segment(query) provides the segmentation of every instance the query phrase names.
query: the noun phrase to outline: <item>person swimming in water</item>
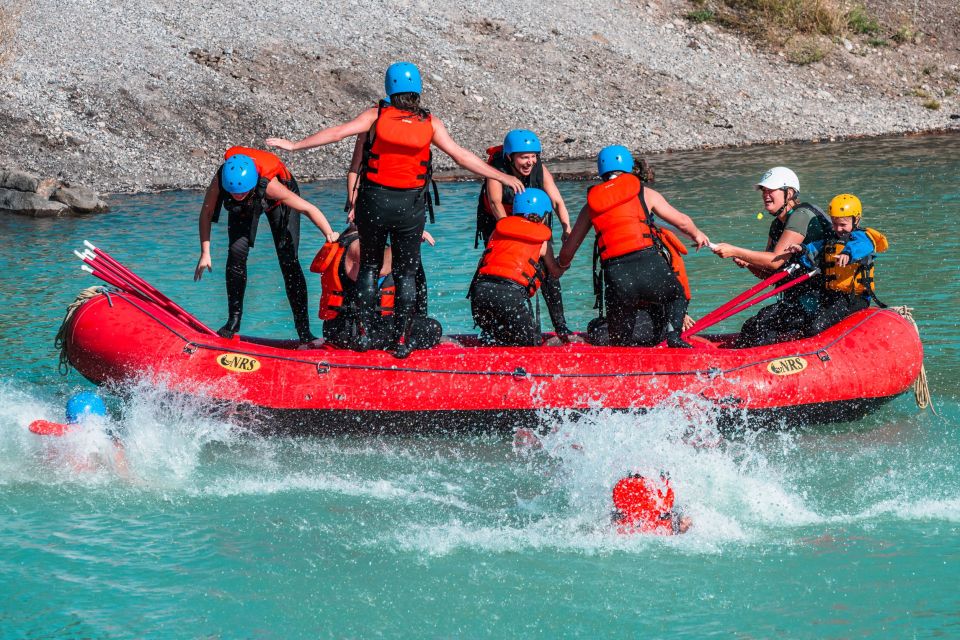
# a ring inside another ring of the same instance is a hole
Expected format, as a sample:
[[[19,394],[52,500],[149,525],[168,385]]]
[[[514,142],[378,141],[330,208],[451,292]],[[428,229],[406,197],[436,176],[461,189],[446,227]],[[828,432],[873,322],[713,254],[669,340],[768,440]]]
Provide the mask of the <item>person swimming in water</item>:
[[[661,472],[658,482],[636,473],[623,477],[613,488],[612,497],[614,508],[612,519],[620,534],[643,533],[661,535],[674,535],[686,533],[692,525],[692,521],[675,502],[675,496],[667,474]]]
[[[65,409],[66,424],[39,419],[31,422],[28,428],[30,432],[45,438],[58,438],[78,433],[85,429],[91,429],[103,427],[109,423],[106,406],[102,399],[95,392],[86,391],[75,394],[68,399]],[[59,462],[62,458],[74,471],[91,471],[102,465],[103,461],[99,460],[97,456],[78,455],[70,451],[65,457],[62,452],[50,450],[47,458]],[[128,471],[122,443],[112,430],[106,429],[114,447],[113,467],[121,476],[128,477]]]

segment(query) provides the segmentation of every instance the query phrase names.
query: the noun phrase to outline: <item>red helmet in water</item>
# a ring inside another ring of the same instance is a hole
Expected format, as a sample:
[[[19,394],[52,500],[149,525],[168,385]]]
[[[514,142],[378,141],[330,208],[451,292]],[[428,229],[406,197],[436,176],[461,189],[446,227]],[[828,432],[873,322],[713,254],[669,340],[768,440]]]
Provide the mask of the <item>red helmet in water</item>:
[[[638,474],[633,474],[620,480],[613,488],[613,501],[618,521],[620,525],[647,531],[653,531],[657,529],[672,529],[674,494],[666,475],[661,475],[659,486],[650,480]]]

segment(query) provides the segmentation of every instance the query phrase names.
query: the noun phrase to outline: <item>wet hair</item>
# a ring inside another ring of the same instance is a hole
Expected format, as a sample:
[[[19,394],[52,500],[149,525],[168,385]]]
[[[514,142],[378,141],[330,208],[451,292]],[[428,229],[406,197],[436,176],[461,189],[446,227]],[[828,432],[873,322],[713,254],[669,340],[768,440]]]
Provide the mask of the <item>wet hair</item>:
[[[420,105],[420,94],[413,92],[405,92],[390,95],[390,104],[394,107],[401,110],[406,111],[425,117],[429,112]]]

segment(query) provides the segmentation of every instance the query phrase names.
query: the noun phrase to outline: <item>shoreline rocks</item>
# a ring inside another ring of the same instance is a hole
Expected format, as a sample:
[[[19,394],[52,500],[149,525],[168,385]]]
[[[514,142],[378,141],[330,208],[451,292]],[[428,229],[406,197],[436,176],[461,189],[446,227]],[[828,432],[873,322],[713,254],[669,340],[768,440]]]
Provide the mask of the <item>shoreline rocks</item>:
[[[8,213],[33,217],[57,217],[108,212],[110,207],[95,191],[80,185],[74,185],[51,178],[41,178],[33,174],[17,170],[0,170],[0,214]]]

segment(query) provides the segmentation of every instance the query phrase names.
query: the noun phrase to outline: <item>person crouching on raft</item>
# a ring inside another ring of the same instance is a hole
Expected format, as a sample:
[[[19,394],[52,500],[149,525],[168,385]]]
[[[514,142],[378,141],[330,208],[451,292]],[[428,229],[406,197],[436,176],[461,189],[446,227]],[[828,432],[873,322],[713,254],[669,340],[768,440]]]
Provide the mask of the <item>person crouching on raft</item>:
[[[286,294],[293,313],[295,326],[300,343],[309,343],[317,338],[310,331],[306,281],[298,257],[300,218],[291,212],[302,212],[320,229],[328,242],[334,242],[338,237],[320,210],[299,196],[299,188],[292,174],[276,155],[265,151],[236,146],[227,150],[222,164],[207,189],[200,214],[199,227],[201,255],[195,270],[194,281],[200,280],[204,271],[213,271],[210,249],[211,223],[218,221],[221,207],[228,209],[228,230],[229,246],[226,267],[226,281],[228,304],[228,321],[217,332],[221,337],[232,338],[240,329],[247,278],[247,259],[256,237],[260,216],[265,213],[270,226],[285,285]]]
[[[612,491],[612,497],[614,508],[612,519],[620,534],[643,533],[661,535],[672,535],[686,533],[692,525],[692,520],[683,514],[681,509],[675,505],[675,496],[667,475],[661,474],[659,484],[639,474],[631,474],[617,482]]]
[[[360,250],[359,236],[355,225],[350,225],[340,236],[337,242],[327,244],[319,251],[310,267],[311,272],[321,273],[321,292],[319,316],[323,323],[323,337],[328,342],[342,348],[355,349],[359,336],[355,289],[359,270]],[[379,318],[370,331],[374,348],[386,348],[392,335],[392,316],[394,312],[395,286],[391,271],[392,261],[392,251],[389,246],[385,248],[383,265],[378,280]],[[412,319],[409,338],[413,349],[428,349],[438,344],[442,336],[442,327],[438,321],[428,317],[426,308],[420,306],[419,295]],[[422,239],[432,246],[434,241],[431,235],[424,230]]]
[[[522,128],[507,132],[502,145],[488,149],[488,163],[495,168],[520,179],[526,188],[536,188],[545,191],[549,196],[561,225],[563,241],[569,235],[571,228],[567,208],[551,174],[542,161],[542,144],[534,132]],[[498,220],[510,215],[516,194],[511,188],[502,186],[497,180],[487,178],[483,184],[478,198],[475,248],[481,238],[486,246]],[[550,276],[542,262],[543,279],[540,290],[546,303],[555,332],[562,339],[570,334],[564,314],[560,281]],[[546,222],[547,227],[552,230],[552,210]],[[547,252],[553,257],[552,238]]]
[[[388,237],[393,250],[393,271],[396,287],[393,338],[390,350],[397,358],[407,357],[412,351],[408,336],[416,292],[415,280],[420,258],[420,242],[425,223],[431,176],[431,145],[435,145],[450,156],[460,166],[483,177],[494,178],[518,192],[524,188],[520,180],[496,170],[452,140],[442,122],[420,105],[422,82],[418,68],[410,62],[396,62],[385,73],[385,88],[391,104],[368,109],[349,122],[320,131],[296,143],[277,138],[268,139],[267,144],[290,150],[307,149],[339,141],[350,136],[368,133],[355,208],[355,219],[360,235],[361,257],[358,283],[362,333],[358,346],[361,351],[373,345],[365,329],[374,324],[377,314],[377,276],[380,271]]]
[[[530,187],[514,199],[511,215],[498,220],[478,266],[469,294],[474,320],[481,330],[481,341],[504,346],[538,346],[542,344],[541,330],[531,308],[530,300],[536,293],[543,279],[542,264],[558,275],[559,270],[553,257],[548,250],[551,229],[545,225],[546,217],[552,213],[553,205],[550,196],[543,190]]]
[[[824,275],[819,310],[804,331],[805,336],[810,337],[821,332],[857,311],[868,308],[872,299],[881,307],[887,306],[878,300],[874,291],[874,260],[877,253],[885,252],[889,246],[886,237],[879,231],[869,228],[861,229],[862,204],[856,196],[849,194],[840,194],[832,199],[828,207],[828,213],[832,222],[832,232],[827,238],[802,245],[794,244],[786,248],[790,253],[799,254],[801,264],[810,269],[818,266]]]
[[[808,203],[800,203],[800,181],[793,171],[785,167],[774,167],[766,172],[755,186],[762,194],[764,209],[773,216],[768,234],[766,251],[751,250],[724,243],[717,244],[711,249],[722,258],[731,258],[741,268],[747,268],[758,278],[764,279],[785,266],[794,257],[787,249],[792,245],[823,240],[829,233],[831,223],[820,209]],[[740,348],[765,345],[795,338],[809,325],[818,312],[823,279],[821,274],[783,292],[779,301],[762,309],[758,314],[744,323],[735,345]]]
[[[587,202],[579,214],[569,237],[562,247],[558,261],[560,270],[566,270],[591,227],[596,231],[608,310],[610,343],[619,346],[654,346],[665,338],[669,347],[690,348],[680,337],[689,298],[677,272],[660,251],[664,244],[678,260],[680,242],[667,230],[654,225],[654,214],[676,227],[695,242],[698,249],[709,244],[709,239],[694,223],[690,217],[671,206],[661,194],[643,184],[632,172],[634,161],[627,147],[615,145],[601,149],[597,160],[598,172],[603,181],[588,191]],[[650,325],[648,336],[635,331],[641,321]]]

